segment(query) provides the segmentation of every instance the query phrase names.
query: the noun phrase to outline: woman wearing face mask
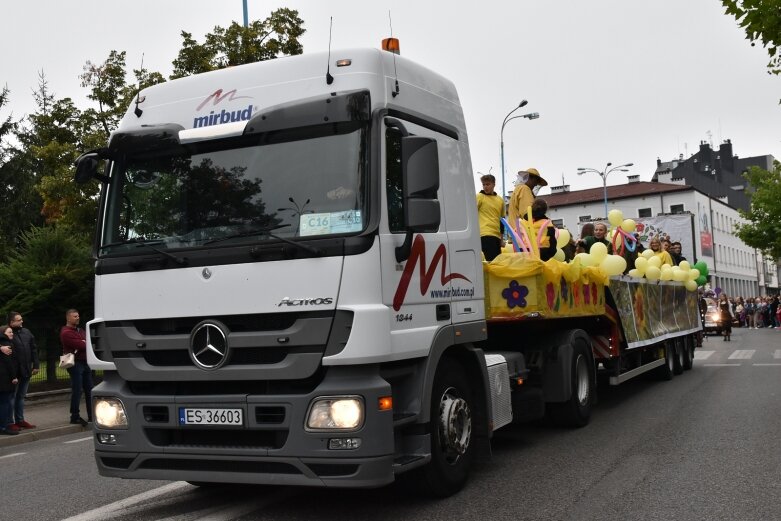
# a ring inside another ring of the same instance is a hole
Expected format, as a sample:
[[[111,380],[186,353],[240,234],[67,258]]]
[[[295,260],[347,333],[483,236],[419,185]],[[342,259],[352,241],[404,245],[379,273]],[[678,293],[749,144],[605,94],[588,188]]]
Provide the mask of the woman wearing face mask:
[[[528,208],[530,208],[540,188],[549,184],[540,175],[537,169],[533,168],[527,170],[518,172],[518,178],[510,200],[508,212],[510,225],[514,227],[517,219],[527,217]]]

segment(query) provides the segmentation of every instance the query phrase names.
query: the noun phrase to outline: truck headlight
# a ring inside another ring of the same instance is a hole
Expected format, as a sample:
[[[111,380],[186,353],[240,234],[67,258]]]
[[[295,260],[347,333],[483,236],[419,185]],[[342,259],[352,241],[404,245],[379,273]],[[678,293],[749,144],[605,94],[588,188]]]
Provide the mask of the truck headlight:
[[[95,415],[94,417],[96,425],[101,428],[108,429],[118,429],[127,428],[128,424],[124,406],[120,400],[115,398],[105,398],[101,397],[95,399],[94,408]]]
[[[362,398],[355,396],[344,396],[342,397],[319,397],[312,402],[307,417],[306,429],[312,431],[341,431],[356,430],[363,426],[364,418],[364,404]]]

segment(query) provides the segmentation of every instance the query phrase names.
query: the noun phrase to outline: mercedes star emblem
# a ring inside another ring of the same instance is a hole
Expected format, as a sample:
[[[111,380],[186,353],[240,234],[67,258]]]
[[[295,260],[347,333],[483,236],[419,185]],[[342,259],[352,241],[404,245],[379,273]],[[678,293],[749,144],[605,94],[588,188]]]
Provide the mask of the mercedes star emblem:
[[[202,274],[203,278],[208,280],[211,276],[212,274],[211,270],[209,268],[205,268],[202,270]]]
[[[189,353],[192,360],[199,368],[206,370],[218,369],[227,362],[229,350],[226,333],[227,328],[223,325],[214,321],[205,321],[198,324],[194,329],[191,335]]]

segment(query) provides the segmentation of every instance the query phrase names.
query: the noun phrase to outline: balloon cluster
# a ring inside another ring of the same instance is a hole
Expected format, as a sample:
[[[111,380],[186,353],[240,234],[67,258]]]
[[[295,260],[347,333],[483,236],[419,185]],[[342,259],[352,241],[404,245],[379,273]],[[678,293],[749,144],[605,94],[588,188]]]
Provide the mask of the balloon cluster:
[[[627,262],[623,255],[626,251],[633,252],[637,249],[637,239],[633,234],[636,228],[636,222],[631,219],[624,219],[622,211],[614,209],[609,212],[608,220],[612,227],[608,234],[614,254],[609,254],[607,246],[601,242],[594,243],[588,253],[578,253],[571,263],[571,268],[578,271],[582,268],[595,267],[608,276],[623,274],[627,267]],[[644,250],[635,261],[634,268],[628,271],[629,276],[640,278],[644,277],[649,280],[682,281],[689,291],[694,291],[706,283],[708,274],[707,265],[701,261],[692,266],[686,261],[682,261],[677,267],[661,263],[661,259],[655,256],[653,250]],[[527,222],[518,221],[514,228],[504,219],[504,224],[510,231],[512,246],[508,244],[506,251],[527,254],[539,258],[539,246],[544,230],[543,226],[536,234],[528,223],[532,222],[530,208]],[[556,229],[557,246],[570,244],[571,235],[567,229]],[[553,258],[564,263],[566,257],[564,252],[559,246]]]

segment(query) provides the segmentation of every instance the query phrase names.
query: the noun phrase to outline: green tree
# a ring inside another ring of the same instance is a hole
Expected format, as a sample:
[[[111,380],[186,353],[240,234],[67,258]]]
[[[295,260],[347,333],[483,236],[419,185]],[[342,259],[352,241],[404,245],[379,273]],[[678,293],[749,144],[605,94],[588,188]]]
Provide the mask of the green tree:
[[[750,222],[738,226],[736,235],[746,244],[759,250],[765,255],[775,259],[781,259],[781,165],[780,161],[775,161],[771,172],[757,167],[750,167],[745,176],[754,190],[751,196],[750,211],[740,211],[741,215]]]
[[[276,58],[281,56],[302,54],[303,50],[300,39],[304,32],[303,20],[298,17],[298,11],[285,8],[281,8],[272,12],[267,19],[254,21],[246,28],[234,21],[227,29],[216,25],[212,33],[206,34],[204,44],[199,44],[189,32],[182,31],[183,45],[173,63],[174,70],[171,79],[228,67]]]
[[[43,224],[43,219],[40,213],[41,207],[41,199],[34,187],[39,177],[35,163],[24,139],[25,126],[20,122],[14,121],[9,114],[0,124],[0,188],[0,207],[3,211],[3,215],[0,219],[0,240],[4,246],[0,251],[0,260],[4,259],[15,248],[19,246],[22,232],[31,226]],[[9,100],[10,92],[4,87],[0,100],[0,108]]]
[[[726,9],[726,14],[734,16],[738,22],[739,26],[745,30],[747,38],[753,47],[759,41],[766,48],[771,59],[768,65],[769,73],[777,74],[781,73],[781,56],[778,52],[778,47],[781,43],[781,3],[777,0],[721,0]]]
[[[22,313],[25,317],[25,322],[35,335],[40,349],[46,352],[43,356],[52,361],[59,352],[59,341],[57,332],[64,321],[64,312],[69,308],[74,307],[83,310],[84,323],[93,308],[93,283],[91,255],[87,239],[63,228],[48,226],[33,228],[23,233],[22,246],[10,254],[9,258],[0,264],[0,302],[4,303],[1,311],[5,314],[12,310]]]

